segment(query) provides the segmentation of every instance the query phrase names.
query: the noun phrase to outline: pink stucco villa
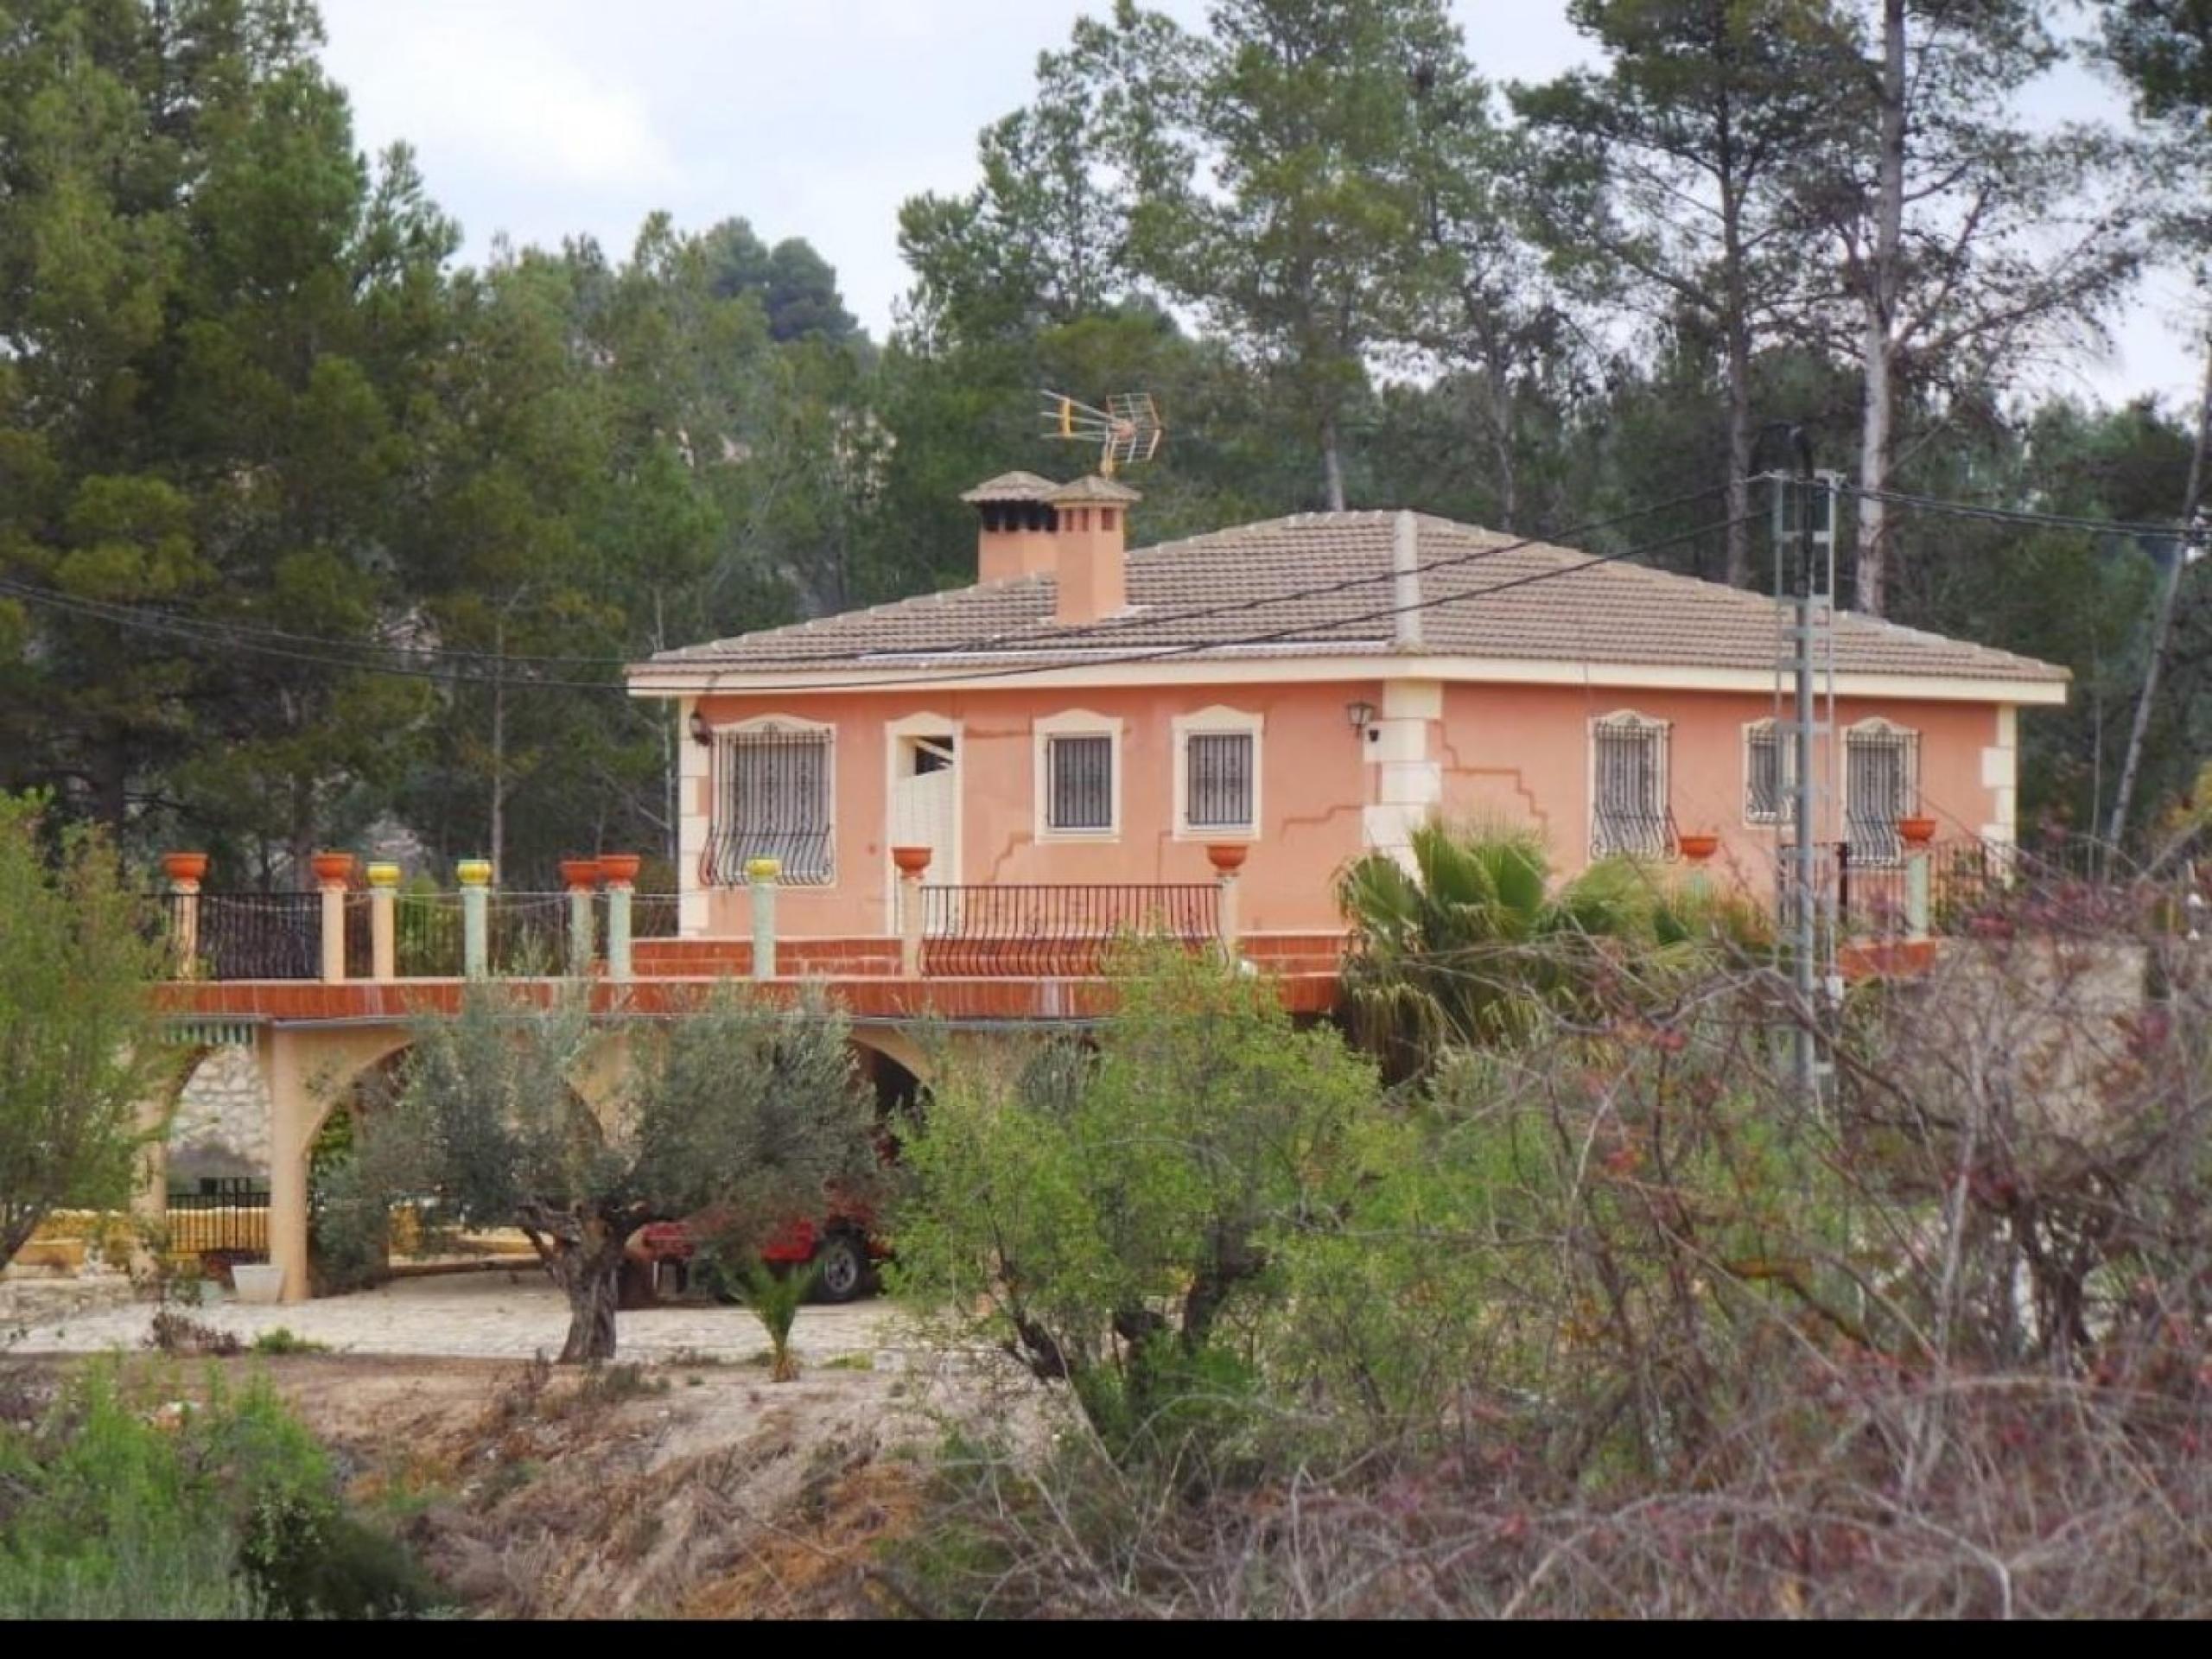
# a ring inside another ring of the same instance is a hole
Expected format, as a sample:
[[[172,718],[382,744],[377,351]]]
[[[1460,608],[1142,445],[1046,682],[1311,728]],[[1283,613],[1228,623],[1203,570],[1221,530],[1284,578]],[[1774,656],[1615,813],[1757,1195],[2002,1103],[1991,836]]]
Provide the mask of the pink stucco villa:
[[[1366,849],[1398,849],[1428,816],[1535,827],[1563,872],[1610,851],[1671,859],[1685,836],[1718,836],[1714,870],[1768,894],[1788,814],[1789,746],[1777,724],[1781,620],[1769,598],[1406,512],[1301,514],[1130,551],[1125,545],[1137,494],[1097,477],[1063,486],[1018,472],[969,493],[982,524],[975,585],[662,654],[631,670],[633,696],[673,701],[682,730],[680,933],[696,950],[749,933],[748,862],[778,860],[776,933],[787,941],[896,941],[902,929],[897,848],[927,849],[931,931],[957,932],[983,915],[1017,916],[1002,894],[1173,889],[1211,881],[1210,847],[1243,845],[1239,930],[1252,944],[1339,935],[1332,877]],[[1834,628],[1840,792],[1822,838],[1849,842],[1856,864],[1895,863],[1900,818],[1933,817],[1945,841],[2012,842],[2019,711],[2066,699],[2063,668],[1853,614]]]

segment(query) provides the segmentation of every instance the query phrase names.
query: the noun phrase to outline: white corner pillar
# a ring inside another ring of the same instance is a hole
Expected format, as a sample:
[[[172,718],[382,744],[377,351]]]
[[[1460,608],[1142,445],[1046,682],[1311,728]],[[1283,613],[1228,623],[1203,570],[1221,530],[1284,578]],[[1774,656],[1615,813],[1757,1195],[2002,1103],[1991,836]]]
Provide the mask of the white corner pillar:
[[[1370,781],[1369,804],[1363,809],[1363,840],[1367,849],[1388,852],[1402,862],[1410,861],[1412,833],[1440,810],[1443,797],[1442,764],[1433,735],[1443,715],[1443,686],[1440,681],[1407,679],[1384,682],[1381,715],[1361,737]]]
[[[702,873],[711,830],[713,744],[699,742],[690,728],[699,707],[696,699],[681,699],[676,711],[678,762],[677,830],[677,932],[683,938],[703,938],[709,926],[709,893]]]
[[[1980,839],[1992,845],[2009,848],[2018,843],[2018,708],[2006,704],[1995,710],[1995,741],[1981,751],[1981,781],[1991,805],[1988,819],[1980,828]]]

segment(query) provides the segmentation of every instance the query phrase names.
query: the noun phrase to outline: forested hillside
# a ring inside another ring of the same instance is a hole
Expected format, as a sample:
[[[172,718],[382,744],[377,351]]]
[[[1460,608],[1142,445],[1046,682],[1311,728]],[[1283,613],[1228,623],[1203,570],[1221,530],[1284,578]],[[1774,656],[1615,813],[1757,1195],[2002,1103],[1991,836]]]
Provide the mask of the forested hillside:
[[[1843,524],[1847,594],[1864,608],[2067,663],[2079,681],[2073,707],[2031,721],[2024,814],[2099,823],[2111,810],[2176,537],[1945,513],[1897,496],[2159,526],[2185,515],[2196,411],[2102,405],[2056,391],[2139,288],[2145,257],[2187,258],[2205,236],[2206,56],[2192,0],[2120,0],[2082,12],[2034,0],[1574,0],[1600,67],[1542,86],[1491,85],[1436,0],[1220,0],[1203,35],[1124,3],[1040,60],[1032,95],[982,136],[972,189],[910,200],[894,226],[914,287],[888,340],[867,336],[800,226],[645,222],[631,247],[501,248],[477,268],[404,148],[363,157],[305,0],[0,0],[0,789],[44,787],[134,847],[207,846],[232,884],[285,884],[314,848],[414,838],[433,859],[493,853],[509,886],[547,885],[560,855],[667,844],[670,730],[620,693],[620,664],[650,651],[972,580],[974,527],[958,492],[1014,466],[1067,474],[1079,460],[1038,435],[1035,391],[1153,392],[1173,435],[1141,481],[1141,540],[1328,505],[1407,506],[1611,550],[1677,535],[1654,559],[1716,580],[1768,580],[1764,470],[1783,461],[1770,423],[1802,423],[1821,462],[1873,489]],[[2180,586],[2134,819],[2161,810],[2212,750],[2212,620],[2201,570]],[[2101,130],[2053,130],[2031,119],[2035,77],[2069,49],[2110,58],[2113,120]],[[1612,533],[1581,527],[1703,489],[1711,494]]]

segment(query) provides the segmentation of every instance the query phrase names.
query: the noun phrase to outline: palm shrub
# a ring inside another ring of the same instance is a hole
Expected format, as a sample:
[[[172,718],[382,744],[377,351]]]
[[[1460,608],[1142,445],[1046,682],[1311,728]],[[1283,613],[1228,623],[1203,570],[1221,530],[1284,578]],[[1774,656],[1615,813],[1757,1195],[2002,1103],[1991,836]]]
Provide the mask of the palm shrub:
[[[1527,830],[1465,830],[1433,822],[1414,831],[1410,870],[1389,854],[1372,852],[1350,866],[1339,879],[1338,899],[1353,934],[1344,977],[1346,1001],[1357,1034],[1398,1078],[1427,1072],[1446,1049],[1521,1044],[1553,1027],[1555,1019],[1593,1014],[1604,994],[1636,977],[1655,983],[1709,957],[1709,945],[1745,937],[1756,923],[1726,900],[1669,892],[1647,869],[1627,859],[1607,859],[1555,888],[1542,840]]]
[[[779,1382],[797,1380],[799,1372],[790,1350],[790,1338],[798,1310],[810,1292],[815,1276],[812,1266],[797,1267],[779,1275],[765,1262],[755,1261],[743,1276],[746,1304],[767,1334],[771,1349],[771,1380]]]

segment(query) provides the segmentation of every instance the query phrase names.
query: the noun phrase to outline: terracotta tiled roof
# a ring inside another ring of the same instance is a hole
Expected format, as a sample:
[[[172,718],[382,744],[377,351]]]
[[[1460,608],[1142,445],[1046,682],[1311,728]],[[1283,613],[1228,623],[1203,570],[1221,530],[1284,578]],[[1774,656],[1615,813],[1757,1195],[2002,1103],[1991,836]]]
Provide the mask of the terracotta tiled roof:
[[[1358,512],[1281,518],[1133,551],[1128,561],[1128,613],[1083,628],[1054,624],[1055,579],[1050,573],[945,592],[661,654],[643,668],[760,671],[908,667],[940,662],[949,671],[1027,663],[1078,664],[1158,655],[1172,661],[1400,652],[1554,663],[1771,671],[1783,648],[1780,616],[1770,597],[1624,563],[1591,565],[1588,553],[1548,545],[1517,546],[1507,537],[1431,516],[1415,516],[1423,601],[1420,646],[1398,645],[1390,610],[1395,512]],[[2049,683],[2066,681],[2068,671],[2046,663],[1852,613],[1836,620],[1836,665],[1845,672]]]

